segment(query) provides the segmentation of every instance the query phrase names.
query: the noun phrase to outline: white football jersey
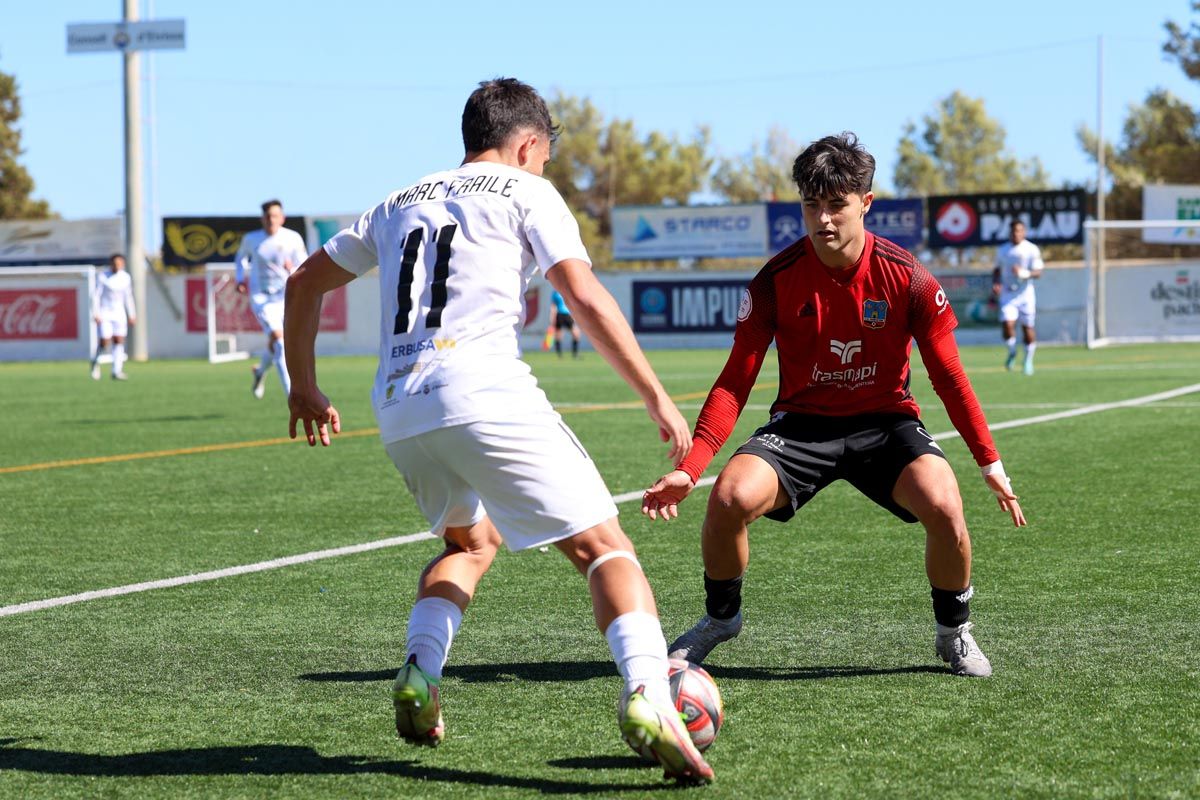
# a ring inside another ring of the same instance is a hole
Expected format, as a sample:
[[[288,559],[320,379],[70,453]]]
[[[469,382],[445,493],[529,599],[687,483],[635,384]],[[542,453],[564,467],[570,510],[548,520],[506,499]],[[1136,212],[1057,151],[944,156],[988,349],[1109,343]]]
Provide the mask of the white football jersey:
[[[118,271],[110,270],[97,275],[93,299],[93,314],[107,320],[124,320],[127,316],[136,316],[133,297],[131,276],[127,270]]]
[[[285,227],[270,236],[262,229],[244,234],[235,259],[236,279],[239,283],[244,279],[245,271],[249,269],[249,293],[282,294],[289,274],[301,265],[308,255],[303,238],[295,231]],[[286,266],[290,261],[290,270]]]
[[[998,249],[996,264],[1000,271],[1001,303],[1006,302],[1008,298],[1012,298],[1022,294],[1032,295],[1034,291],[1031,278],[1020,278],[1017,274],[1017,270],[1042,271],[1044,265],[1039,247],[1026,239],[1017,244],[1008,241]]]
[[[341,267],[359,276],[378,264],[380,268],[381,313],[380,361],[372,397],[384,442],[392,442],[444,426],[517,415],[550,406],[520,354],[519,334],[525,323],[524,293],[532,277],[566,259],[589,260],[575,220],[560,195],[547,180],[504,164],[476,162],[427,176],[411,186],[394,193],[324,245],[326,252]]]

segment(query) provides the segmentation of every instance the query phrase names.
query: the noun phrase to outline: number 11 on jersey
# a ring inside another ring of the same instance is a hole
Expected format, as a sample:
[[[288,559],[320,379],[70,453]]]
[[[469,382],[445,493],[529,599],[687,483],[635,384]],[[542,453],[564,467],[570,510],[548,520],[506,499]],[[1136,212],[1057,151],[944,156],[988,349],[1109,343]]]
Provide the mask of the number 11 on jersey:
[[[413,297],[413,289],[415,266],[422,252],[425,229],[417,226],[405,236],[397,288],[397,311],[394,321],[394,336],[409,333],[408,317],[417,299]],[[436,259],[431,276],[430,289],[431,293],[430,308],[425,319],[425,328],[431,330],[440,328],[442,314],[447,300],[447,290],[446,285],[450,271],[451,244],[458,228],[458,224],[449,224],[436,231],[431,243],[436,245]],[[418,286],[418,293],[423,289]]]

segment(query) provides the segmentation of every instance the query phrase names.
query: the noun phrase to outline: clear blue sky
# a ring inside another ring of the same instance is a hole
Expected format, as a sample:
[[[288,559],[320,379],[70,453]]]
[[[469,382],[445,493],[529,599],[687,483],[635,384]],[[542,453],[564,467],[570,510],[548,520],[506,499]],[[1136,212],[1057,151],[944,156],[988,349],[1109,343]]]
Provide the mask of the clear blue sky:
[[[1040,157],[1054,180],[1093,181],[1095,172],[1076,143],[1075,127],[1096,124],[1096,38],[1105,35],[1104,129],[1115,137],[1127,107],[1160,85],[1200,107],[1200,86],[1162,58],[1163,21],[1191,22],[1189,0],[1118,2],[1023,0],[984,4],[947,0],[907,3],[694,2],[498,3],[314,2],[143,0],[143,17],[187,19],[187,50],[155,54],[156,135],[147,135],[147,179],[158,214],[254,214],[262,200],[278,195],[292,214],[358,212],[381,200],[391,190],[461,160],[459,121],[463,101],[480,79],[512,74],[551,96],[557,91],[591,98],[607,117],[632,118],[640,131],[660,130],[687,136],[700,124],[711,128],[716,155],[741,155],[777,124],[799,143],[845,129],[856,131],[879,160],[878,186],[890,188],[900,132],[955,89],[985,99],[988,112],[1007,128],[1009,149],[1020,158]],[[118,20],[121,0],[0,1],[0,70],[16,75],[23,103],[23,161],[36,182],[36,194],[66,218],[113,215],[124,206],[120,56],[65,53],[66,24]],[[155,221],[148,244],[156,247],[161,231]]]

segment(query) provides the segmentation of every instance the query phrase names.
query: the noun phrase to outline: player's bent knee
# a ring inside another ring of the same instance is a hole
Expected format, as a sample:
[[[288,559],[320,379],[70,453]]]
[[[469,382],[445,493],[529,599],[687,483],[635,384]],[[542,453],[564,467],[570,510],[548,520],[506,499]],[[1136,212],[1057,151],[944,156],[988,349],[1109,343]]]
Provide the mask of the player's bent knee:
[[[733,516],[741,520],[749,521],[755,519],[768,511],[777,494],[777,486],[763,487],[752,481],[724,480],[719,479],[709,496],[709,512],[725,517]]]

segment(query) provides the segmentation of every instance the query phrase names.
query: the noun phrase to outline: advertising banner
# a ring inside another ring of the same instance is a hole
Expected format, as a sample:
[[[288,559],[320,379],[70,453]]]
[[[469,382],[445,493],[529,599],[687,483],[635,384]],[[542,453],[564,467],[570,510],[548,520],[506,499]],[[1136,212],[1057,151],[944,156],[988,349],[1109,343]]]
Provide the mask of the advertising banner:
[[[1104,314],[1106,331],[1113,337],[1145,337],[1149,338],[1200,337],[1200,268],[1194,262],[1186,266],[1171,264],[1150,265],[1110,269],[1105,274]]]
[[[61,220],[12,221],[0,222],[0,265],[41,266],[104,265],[112,254],[124,252],[123,228],[119,217],[67,221]]]
[[[1200,221],[1200,185],[1146,185],[1143,189],[1143,218],[1147,220],[1177,220]],[[1150,243],[1177,244],[1200,244],[1200,227],[1181,227],[1177,228],[1143,228],[1143,241]]]
[[[922,200],[918,198],[890,199],[875,199],[865,221],[866,228],[878,236],[888,239],[900,246],[911,251],[918,249],[924,238],[924,213]],[[773,256],[805,235],[801,202],[771,202],[767,204],[769,238],[768,254]]]
[[[307,227],[306,241],[312,249],[323,245],[340,231],[353,225],[359,219],[360,215],[354,214],[327,214],[306,217]]]
[[[186,42],[186,23],[184,19],[168,19],[107,23],[76,23],[67,25],[67,50],[68,54],[90,52],[129,51],[160,49],[184,49]]]
[[[992,296],[992,277],[990,272],[940,272],[934,273],[958,319],[960,329],[976,327],[999,327],[999,308],[997,300]]]
[[[235,332],[260,332],[261,328],[251,309],[248,295],[237,292],[235,283],[230,281],[223,283],[216,293],[216,323],[218,331]],[[191,333],[205,333],[207,329],[207,295],[204,277],[188,277],[185,282],[186,332]],[[345,332],[347,328],[347,307],[346,290],[343,285],[323,297],[319,330],[331,332]]]
[[[233,262],[244,234],[262,228],[262,216],[240,216],[236,217],[163,217],[162,258],[166,266],[197,267],[210,263]],[[301,216],[288,216],[283,226],[298,232],[302,238],[306,236],[305,218]]]
[[[705,333],[732,332],[736,326],[739,304],[748,280],[724,280],[632,281],[633,330],[639,333]]]
[[[73,340],[79,337],[78,291],[73,288],[30,288],[0,291],[0,340]]]
[[[612,210],[613,256],[614,260],[661,259],[699,257],[762,257],[766,255],[767,231],[766,204],[760,204],[687,207],[637,206],[617,207]]]
[[[1024,221],[1027,228],[1027,238],[1040,247],[1049,244],[1082,243],[1086,204],[1086,196],[1083,190],[1059,190],[1010,193],[937,196],[928,198],[930,217],[927,242],[931,248],[962,248],[999,245],[1008,240],[1011,222],[1016,218]]]

